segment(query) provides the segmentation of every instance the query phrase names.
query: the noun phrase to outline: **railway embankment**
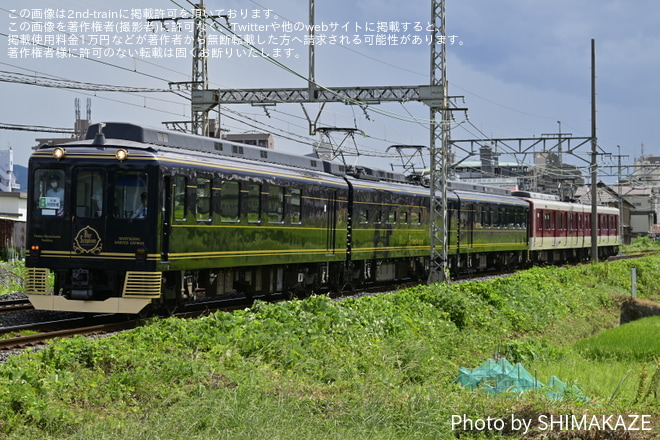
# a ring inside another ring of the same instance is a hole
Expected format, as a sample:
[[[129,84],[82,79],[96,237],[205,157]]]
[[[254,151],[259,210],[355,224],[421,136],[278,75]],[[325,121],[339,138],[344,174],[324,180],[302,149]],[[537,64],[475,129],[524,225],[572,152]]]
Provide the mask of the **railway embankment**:
[[[653,301],[660,291],[660,257],[638,259],[568,268],[537,268],[499,279],[448,285],[421,286],[390,294],[335,301],[324,296],[274,304],[263,303],[232,313],[214,313],[200,319],[167,319],[103,339],[88,339],[81,336],[52,342],[41,351],[12,357],[0,370],[0,435],[10,439],[74,438],[135,439],[223,438],[442,439],[579,438],[602,439],[656,439],[660,425],[660,402],[657,397],[660,368],[652,358],[591,357],[577,348],[577,343],[619,325],[621,297],[630,294],[630,267],[636,267],[638,296]],[[555,375],[584,392],[580,398],[550,399],[543,393],[515,393],[497,397],[461,388],[456,382],[459,366],[477,366],[490,357],[523,363],[530,373],[545,378]]]
[[[631,298],[625,298],[621,303],[621,314],[620,323],[623,324],[640,319],[653,316],[660,316],[660,302],[650,300],[630,297]]]

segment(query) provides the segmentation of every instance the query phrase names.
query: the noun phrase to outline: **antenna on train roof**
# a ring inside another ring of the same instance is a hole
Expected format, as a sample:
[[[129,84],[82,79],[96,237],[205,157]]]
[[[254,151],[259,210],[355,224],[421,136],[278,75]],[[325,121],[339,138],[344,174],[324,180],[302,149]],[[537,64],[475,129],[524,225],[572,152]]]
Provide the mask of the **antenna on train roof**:
[[[93,143],[93,145],[104,145],[105,143],[105,135],[103,132],[103,128],[104,128],[106,124],[104,123],[99,123],[98,126],[98,132],[95,136]]]

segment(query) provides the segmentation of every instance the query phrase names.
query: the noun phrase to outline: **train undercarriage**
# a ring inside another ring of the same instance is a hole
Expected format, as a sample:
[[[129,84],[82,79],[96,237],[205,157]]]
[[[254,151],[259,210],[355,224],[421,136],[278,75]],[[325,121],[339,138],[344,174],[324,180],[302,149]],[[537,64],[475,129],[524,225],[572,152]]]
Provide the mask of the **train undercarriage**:
[[[311,264],[209,269],[169,272],[163,273],[162,296],[164,303],[196,300],[204,297],[243,296],[249,298],[279,294],[287,298],[301,298],[318,293],[337,292],[378,285],[385,285],[398,282],[423,281],[428,275],[429,264],[427,258],[418,257],[394,260],[368,260],[346,263],[334,262]]]
[[[283,265],[159,272],[124,272],[100,270],[57,270],[53,295],[46,294],[30,295],[31,300],[38,301],[38,308],[90,312],[110,311],[114,310],[118,313],[138,313],[147,306],[172,308],[190,302],[210,297],[221,298],[245,298],[249,299],[279,295],[285,298],[303,298],[313,294],[344,291],[409,282],[425,282],[428,278],[431,260],[427,257],[410,257],[398,259],[364,260],[348,262],[326,262],[313,264]],[[531,252],[525,250],[491,253],[451,254],[447,262],[451,277],[488,270],[523,269],[534,265],[576,263],[590,260],[590,249],[560,249]],[[599,247],[599,259],[605,259],[618,253],[618,246]],[[30,275],[34,282],[45,284],[46,270]]]

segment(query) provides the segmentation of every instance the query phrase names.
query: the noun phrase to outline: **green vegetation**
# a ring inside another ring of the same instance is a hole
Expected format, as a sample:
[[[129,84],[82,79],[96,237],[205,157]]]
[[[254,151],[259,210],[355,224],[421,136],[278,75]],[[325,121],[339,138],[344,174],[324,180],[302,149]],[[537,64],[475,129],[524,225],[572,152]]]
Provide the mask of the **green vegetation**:
[[[658,414],[660,403],[657,396],[660,367],[648,357],[637,357],[615,347],[647,343],[631,341],[630,337],[657,332],[657,328],[639,320],[640,331],[616,331],[619,297],[630,289],[630,266],[638,269],[638,294],[654,298],[660,290],[660,256],[571,268],[538,268],[493,281],[417,287],[393,294],[334,302],[323,296],[275,304],[257,303],[253,308],[229,314],[219,312],[196,320],[166,319],[104,339],[76,337],[51,343],[45,349],[11,358],[0,370],[0,435],[10,439],[242,439],[267,438],[292,439],[454,439],[459,428],[464,439],[521,437],[522,432],[507,430],[482,431],[451,425],[452,416],[535,419],[542,414]],[[590,399],[553,400],[540,393],[496,398],[463,389],[455,383],[460,365],[471,368],[496,355],[504,355],[512,362],[521,362],[542,381],[554,374],[569,385],[577,385]],[[610,342],[601,342],[610,333]]]
[[[622,246],[621,248],[621,252],[628,254],[645,251],[655,251],[660,250],[660,241],[653,240],[647,236],[643,236],[635,239],[630,245]]]
[[[25,274],[25,266],[23,260],[17,260],[11,263],[4,263],[0,262],[0,296],[23,290],[23,281]]]
[[[656,358],[660,358],[660,316],[641,319],[622,326],[610,329],[594,337],[580,341],[575,346],[588,357],[596,359],[617,359],[626,361],[651,361]]]

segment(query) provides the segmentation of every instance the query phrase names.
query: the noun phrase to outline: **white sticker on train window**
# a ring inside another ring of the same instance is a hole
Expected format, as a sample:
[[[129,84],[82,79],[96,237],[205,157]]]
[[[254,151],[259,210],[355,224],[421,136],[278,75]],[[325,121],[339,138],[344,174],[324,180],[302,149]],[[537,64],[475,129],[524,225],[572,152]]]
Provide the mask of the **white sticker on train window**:
[[[39,202],[39,206],[42,210],[46,210],[50,209],[55,210],[59,209],[60,205],[60,198],[56,197],[40,197]]]

